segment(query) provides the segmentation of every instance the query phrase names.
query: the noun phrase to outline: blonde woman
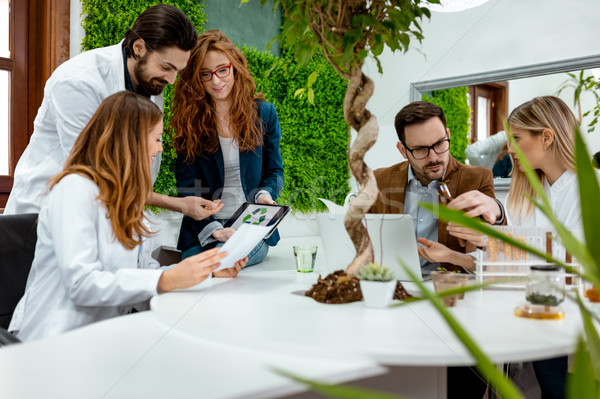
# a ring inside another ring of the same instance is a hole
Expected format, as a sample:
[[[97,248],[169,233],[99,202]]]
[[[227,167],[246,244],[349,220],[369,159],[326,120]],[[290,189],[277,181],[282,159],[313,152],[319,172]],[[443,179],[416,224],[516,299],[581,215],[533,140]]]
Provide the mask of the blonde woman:
[[[543,96],[524,103],[513,110],[507,120],[515,141],[532,167],[536,172],[558,220],[570,230],[582,228],[582,221],[577,178],[575,171],[574,135],[578,122],[571,110],[561,99],[553,96]],[[509,146],[508,150],[514,165],[508,199],[509,224],[525,226],[552,227],[551,223],[541,211],[535,207],[525,194],[537,198],[523,170],[522,164],[518,161],[514,148]],[[542,392],[542,398],[564,398],[567,367],[567,356],[533,362],[533,367]],[[449,233],[457,237],[466,239],[479,245],[483,243],[481,236],[464,227],[449,225]],[[463,210],[469,209],[461,205],[458,198],[448,205]],[[468,205],[475,207],[479,204],[473,203]]]
[[[113,95],[104,100],[76,141],[62,172],[50,180],[50,190],[43,203],[39,216],[37,234],[38,240],[25,294],[15,310],[9,329],[22,340],[26,341],[54,335],[98,321],[128,313],[135,304],[143,303],[158,293],[196,285],[208,277],[217,267],[224,254],[211,251],[185,260],[169,268],[161,268],[149,255],[147,240],[151,235],[144,216],[144,206],[152,190],[150,171],[153,160],[162,149],[162,114],[156,105],[140,95],[125,91]],[[244,258],[223,275],[234,276],[246,262]]]
[[[575,171],[574,133],[578,122],[573,113],[563,101],[553,96],[536,97],[514,109],[508,118],[508,122],[515,140],[541,181],[558,220],[570,229],[580,228],[582,222],[577,179]],[[509,147],[509,152],[515,165],[508,197],[508,208],[510,224],[550,227],[550,221],[529,200],[524,194],[536,197],[531,186],[524,173],[513,148]]]

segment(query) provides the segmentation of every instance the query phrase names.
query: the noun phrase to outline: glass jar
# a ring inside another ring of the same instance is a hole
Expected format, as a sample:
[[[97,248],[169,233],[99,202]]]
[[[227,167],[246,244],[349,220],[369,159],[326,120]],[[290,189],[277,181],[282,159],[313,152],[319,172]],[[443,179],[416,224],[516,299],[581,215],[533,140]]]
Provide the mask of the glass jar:
[[[558,267],[553,265],[541,265],[539,266],[531,266],[526,287],[526,299],[531,305],[557,306],[564,300],[565,292],[564,277]]]

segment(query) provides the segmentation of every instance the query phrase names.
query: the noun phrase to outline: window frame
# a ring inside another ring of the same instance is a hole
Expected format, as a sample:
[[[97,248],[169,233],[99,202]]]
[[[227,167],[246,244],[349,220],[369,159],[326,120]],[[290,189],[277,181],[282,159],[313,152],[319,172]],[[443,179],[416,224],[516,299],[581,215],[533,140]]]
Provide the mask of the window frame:
[[[70,0],[9,0],[10,11],[9,22],[10,58],[0,58],[0,69],[10,71],[9,112],[9,175],[0,175],[0,208],[4,208],[12,187],[15,167],[26,147],[33,132],[33,122],[43,98],[43,89],[46,81],[56,67],[69,58],[70,14]]]

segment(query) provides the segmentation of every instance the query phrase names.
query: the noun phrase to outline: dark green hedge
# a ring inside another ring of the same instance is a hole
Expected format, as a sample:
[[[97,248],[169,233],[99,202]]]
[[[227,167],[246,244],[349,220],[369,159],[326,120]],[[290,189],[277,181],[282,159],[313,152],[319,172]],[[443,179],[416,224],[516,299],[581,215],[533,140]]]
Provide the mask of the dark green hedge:
[[[468,87],[460,87],[431,92],[431,96],[423,95],[423,101],[428,101],[437,105],[442,108],[445,114],[447,122],[447,126],[450,130],[451,134],[451,146],[450,151],[453,156],[461,162],[465,162],[465,150],[469,142],[469,119],[471,110],[467,100]]]
[[[266,99],[276,106],[282,129],[281,148],[285,172],[285,185],[278,202],[291,205],[295,211],[307,212],[326,209],[317,198],[322,197],[341,204],[350,189],[348,184],[349,172],[347,164],[348,128],[343,118],[342,107],[347,83],[339,77],[322,57],[315,56],[307,66],[299,67],[289,52],[282,51],[283,61],[274,68],[268,78],[264,76],[278,59],[267,52],[260,52],[255,49],[243,49],[249,61],[249,68],[256,81],[258,90],[262,91]],[[188,15],[198,30],[202,32],[206,17],[203,13],[201,2],[190,0],[173,0],[167,1],[145,0],[83,0],[83,12],[87,15],[83,23],[86,34],[81,47],[86,50],[118,43],[140,13],[146,8],[159,3],[167,3],[178,7]],[[163,137],[164,152],[159,176],[153,188],[157,192],[170,195],[176,195],[175,180],[173,170],[176,155],[173,150],[169,131],[170,109],[169,105],[172,87],[168,86],[165,91],[165,133]],[[296,90],[305,86],[309,75],[318,68],[320,74],[313,87],[315,93],[314,106],[294,96]]]
[[[281,148],[285,172],[285,185],[278,203],[290,204],[294,210],[305,212],[326,209],[318,198],[326,198],[341,205],[350,189],[348,184],[349,172],[347,161],[348,137],[348,126],[343,117],[343,101],[347,84],[321,56],[316,56],[305,66],[298,66],[290,51],[282,50],[282,61],[265,78],[265,72],[273,66],[276,58],[268,53],[244,48],[251,72],[257,84],[257,89],[263,92],[267,100],[275,105],[279,117],[282,130]],[[309,104],[305,97],[301,99],[294,96],[296,90],[306,86],[308,76],[315,70],[320,70],[319,77],[313,86],[314,94],[314,105]]]

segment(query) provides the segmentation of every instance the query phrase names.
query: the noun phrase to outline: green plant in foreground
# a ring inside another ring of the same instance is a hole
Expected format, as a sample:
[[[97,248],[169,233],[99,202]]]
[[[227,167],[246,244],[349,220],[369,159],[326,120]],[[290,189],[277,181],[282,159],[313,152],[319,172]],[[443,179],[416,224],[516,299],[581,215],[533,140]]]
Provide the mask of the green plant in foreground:
[[[385,282],[393,280],[393,273],[388,267],[380,265],[378,262],[371,262],[361,269],[357,277],[359,280],[376,281],[381,281]]]

